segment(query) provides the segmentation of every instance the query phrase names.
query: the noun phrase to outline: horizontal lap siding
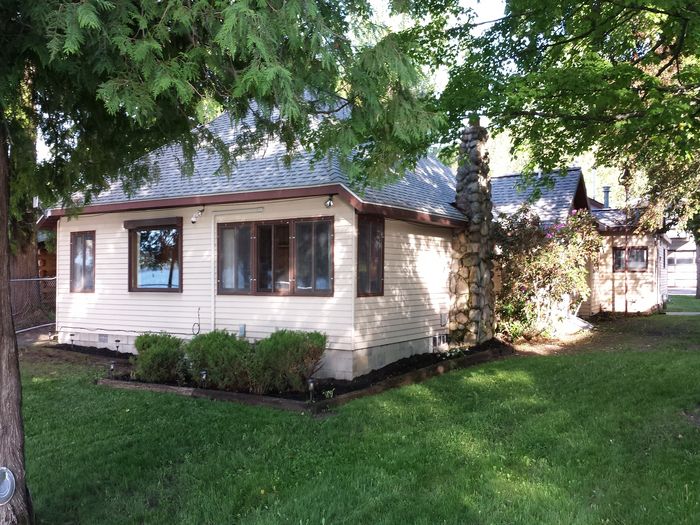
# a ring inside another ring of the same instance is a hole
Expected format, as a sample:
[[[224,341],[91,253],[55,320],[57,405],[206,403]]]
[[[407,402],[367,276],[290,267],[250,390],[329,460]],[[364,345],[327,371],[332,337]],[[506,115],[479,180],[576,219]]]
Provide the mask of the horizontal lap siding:
[[[452,233],[450,229],[425,226],[401,221],[387,220],[385,224],[385,270],[384,297],[359,297],[355,299],[355,348],[360,349],[418,339],[446,331],[440,323],[440,313],[446,314],[449,307],[448,283]]]
[[[102,333],[140,333],[146,331],[165,331],[184,336],[192,334],[193,324],[197,322],[198,310],[202,326],[210,315],[210,268],[212,256],[209,239],[210,228],[203,216],[194,226],[190,220],[197,207],[81,216],[74,219],[60,219],[57,244],[57,326],[59,330],[86,331]],[[154,292],[128,292],[128,231],[122,227],[125,220],[173,217],[183,216],[183,230],[182,293]],[[95,229],[95,293],[70,293],[70,232]]]
[[[327,197],[274,202],[266,204],[262,209],[230,213],[221,209],[215,219],[216,223],[269,220],[335,215],[334,226],[334,297],[270,296],[232,295],[220,295],[216,297],[216,327],[237,331],[240,324],[245,324],[247,337],[258,339],[266,336],[276,329],[317,330],[328,334],[330,348],[341,350],[352,350],[353,251],[353,232],[354,210],[345,203],[336,199],[334,207],[329,210],[323,204]],[[241,206],[242,210],[251,206]]]
[[[147,331],[165,331],[181,335],[191,335],[194,323],[198,321],[203,332],[214,326],[237,331],[240,324],[247,324],[247,337],[263,337],[276,327],[325,331],[333,348],[348,350],[352,349],[352,302],[354,297],[352,264],[353,210],[340,201],[330,211],[323,206],[326,197],[295,200],[209,207],[195,225],[190,222],[198,207],[191,207],[165,210],[84,216],[72,220],[60,219],[57,246],[57,326],[62,331],[135,334]],[[215,296],[216,259],[215,223],[248,220],[266,220],[335,215],[335,295],[329,298],[307,297]],[[124,220],[183,216],[183,293],[128,292],[128,233],[123,227]],[[69,293],[70,260],[70,231],[96,230],[96,279],[95,294]],[[217,318],[212,320],[213,307]]]

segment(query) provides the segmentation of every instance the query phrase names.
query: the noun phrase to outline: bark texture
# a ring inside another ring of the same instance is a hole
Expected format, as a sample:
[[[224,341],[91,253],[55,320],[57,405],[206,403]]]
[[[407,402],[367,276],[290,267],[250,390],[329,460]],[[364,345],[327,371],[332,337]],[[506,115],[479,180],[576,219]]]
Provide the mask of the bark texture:
[[[456,207],[465,214],[469,223],[465,229],[455,232],[453,239],[453,250],[450,282],[451,304],[449,328],[451,342],[472,345],[482,343],[494,337],[494,304],[492,218],[491,184],[489,174],[489,161],[486,146],[488,131],[476,122],[464,131],[460,148],[460,160],[457,174]]]
[[[700,235],[696,239],[696,248],[695,252],[696,256],[696,293],[695,297],[700,300]]]
[[[10,164],[9,159],[8,136],[0,113],[0,226],[0,311],[0,465],[9,468],[16,478],[16,491],[13,498],[6,505],[0,506],[0,525],[23,525],[33,523],[31,503],[26,485],[24,454],[24,434],[21,410],[21,389],[17,346],[11,310],[10,285],[10,258],[8,226]]]

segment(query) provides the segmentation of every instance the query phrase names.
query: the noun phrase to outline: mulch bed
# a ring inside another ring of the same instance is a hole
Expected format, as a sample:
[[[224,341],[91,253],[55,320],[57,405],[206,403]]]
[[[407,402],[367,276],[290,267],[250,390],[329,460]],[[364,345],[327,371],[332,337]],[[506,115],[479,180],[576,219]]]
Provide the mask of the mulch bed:
[[[317,380],[315,387],[315,398],[313,403],[308,402],[308,392],[290,392],[274,395],[257,395],[241,392],[228,392],[195,387],[144,383],[129,379],[128,374],[109,379],[98,380],[98,384],[123,389],[168,392],[190,397],[239,402],[257,406],[266,406],[295,411],[320,413],[358,398],[376,394],[392,388],[414,384],[459,368],[463,368],[512,355],[514,352],[511,346],[497,340],[494,340],[469,350],[451,355],[436,353],[418,354],[395,362],[350,381],[327,379]],[[332,392],[332,396],[325,397],[323,392]],[[90,348],[82,351],[89,352]]]

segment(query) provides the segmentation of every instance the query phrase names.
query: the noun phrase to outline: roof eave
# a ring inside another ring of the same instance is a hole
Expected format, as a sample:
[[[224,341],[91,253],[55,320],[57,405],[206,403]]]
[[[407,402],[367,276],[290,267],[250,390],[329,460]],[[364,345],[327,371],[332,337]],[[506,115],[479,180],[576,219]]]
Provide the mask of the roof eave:
[[[208,195],[203,195],[146,200],[134,200],[108,204],[87,205],[76,212],[81,215],[174,208],[192,206],[228,204],[307,197],[316,197],[337,194],[347,202],[359,213],[381,215],[387,218],[417,222],[452,228],[461,227],[468,223],[466,217],[462,220],[456,218],[424,211],[381,204],[366,202],[344,185],[340,183],[306,187],[279,188],[279,189]],[[42,229],[53,229],[60,218],[69,215],[68,209],[56,208],[46,212],[37,225]]]

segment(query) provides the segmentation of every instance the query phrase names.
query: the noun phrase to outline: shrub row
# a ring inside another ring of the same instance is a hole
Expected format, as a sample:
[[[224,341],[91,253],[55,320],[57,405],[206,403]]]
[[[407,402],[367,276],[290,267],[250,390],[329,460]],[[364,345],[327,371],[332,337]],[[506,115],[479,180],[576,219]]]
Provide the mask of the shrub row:
[[[206,387],[232,391],[249,391],[261,394],[271,392],[302,391],[306,388],[306,381],[317,371],[326,343],[326,336],[318,332],[306,332],[286,330],[277,331],[254,345],[222,329],[195,336],[189,343],[166,333],[145,333],[136,338],[135,344],[138,354],[135,360],[135,375],[140,381],[185,384],[198,382],[201,369],[207,371]]]

